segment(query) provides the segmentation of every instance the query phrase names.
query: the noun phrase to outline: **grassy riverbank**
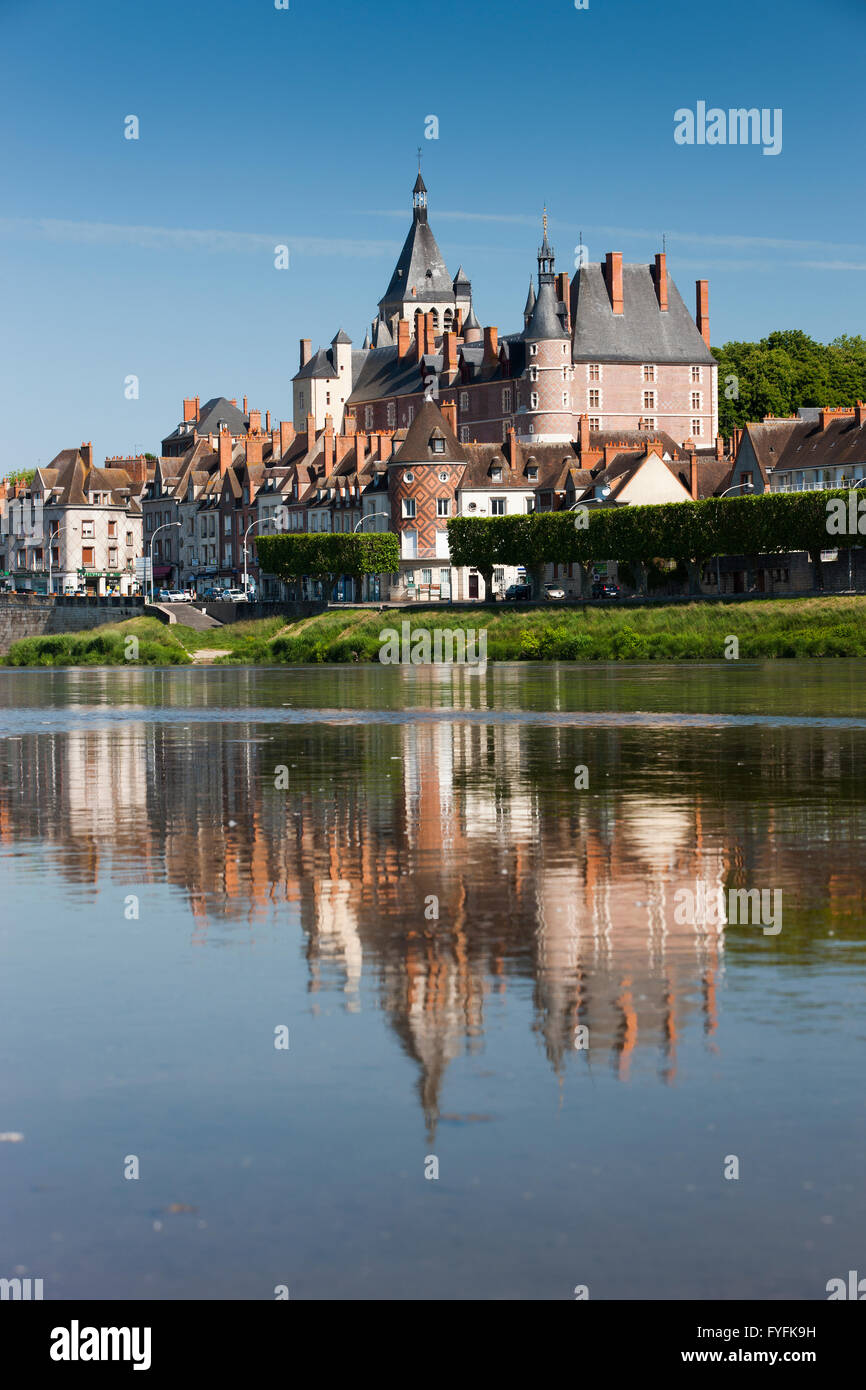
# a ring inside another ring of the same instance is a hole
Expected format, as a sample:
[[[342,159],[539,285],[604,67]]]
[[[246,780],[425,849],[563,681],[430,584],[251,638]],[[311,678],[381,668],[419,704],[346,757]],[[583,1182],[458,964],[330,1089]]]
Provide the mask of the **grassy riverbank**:
[[[441,607],[396,610],[338,609],[288,624],[278,617],[229,625],[199,633],[181,624],[167,626],[147,617],[109,625],[84,633],[24,639],[13,645],[4,663],[13,666],[63,666],[137,664],[129,639],[138,639],[137,665],[191,664],[198,652],[224,651],[216,663],[261,665],[378,662],[384,629],[400,631],[402,622],[409,621],[412,631],[442,629],[487,630],[487,660],[594,661],[671,661],[724,659],[729,637],[738,638],[740,659],[866,656],[866,598],[833,596],[751,601],[722,605],[706,604],[586,607],[581,609],[540,606],[452,611]]]

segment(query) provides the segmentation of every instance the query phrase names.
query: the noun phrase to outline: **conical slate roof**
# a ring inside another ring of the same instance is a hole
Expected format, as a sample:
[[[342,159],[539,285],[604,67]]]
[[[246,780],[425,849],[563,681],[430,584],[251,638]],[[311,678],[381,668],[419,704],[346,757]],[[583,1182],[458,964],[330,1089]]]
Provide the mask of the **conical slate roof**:
[[[336,336],[332,340],[332,345],[338,344],[345,345],[351,345],[352,341],[344,331],[345,330],[340,329]]]
[[[466,464],[466,456],[453,431],[435,401],[426,400],[411,425],[404,441],[393,461],[400,464],[437,463],[448,462]],[[444,450],[436,453],[433,448],[434,439],[444,440]]]
[[[543,283],[539,289],[537,300],[531,317],[524,334],[524,339],[528,341],[566,339],[570,337],[558,313],[559,300],[552,284]]]
[[[536,305],[536,296],[534,282],[530,276],[529,289],[523,315],[531,315]]]
[[[463,329],[474,329],[481,330],[481,325],[475,314],[474,306],[470,306],[470,310],[469,314],[463,323]]]

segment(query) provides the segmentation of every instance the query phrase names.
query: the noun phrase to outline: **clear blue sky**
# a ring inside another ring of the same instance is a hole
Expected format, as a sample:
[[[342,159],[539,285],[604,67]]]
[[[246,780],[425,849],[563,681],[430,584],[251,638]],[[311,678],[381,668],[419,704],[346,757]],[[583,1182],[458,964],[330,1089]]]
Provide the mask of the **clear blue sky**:
[[[0,0],[2,151],[0,163],[0,372],[4,405],[0,471],[47,462],[58,450],[92,438],[97,456],[157,448],[178,419],[183,395],[248,397],[251,405],[287,418],[299,337],[326,344],[341,326],[360,343],[406,233],[418,145],[422,145],[432,225],[451,271],[461,262],[472,280],[478,316],[504,333],[518,327],[537,245],[541,208],[547,202],[559,269],[571,269],[580,229],[593,261],[616,249],[632,261],[652,259],[666,231],[670,270],[691,308],[696,277],[708,277],[713,344],[795,326],[822,340],[866,331],[866,246],[862,85],[856,74],[866,35],[864,0],[726,0],[708,7],[680,0],[592,0],[584,12],[568,0],[438,0],[432,7],[395,0],[294,0],[281,12],[268,0],[87,0]],[[701,102],[720,107],[783,108],[783,149],[775,158],[752,146],[678,146],[673,140],[674,110]],[[291,247],[291,269],[275,271],[273,246]],[[140,119],[140,140],[123,139],[124,117]],[[424,139],[426,116],[439,116],[439,140]],[[124,399],[124,379],[139,377],[140,399]]]

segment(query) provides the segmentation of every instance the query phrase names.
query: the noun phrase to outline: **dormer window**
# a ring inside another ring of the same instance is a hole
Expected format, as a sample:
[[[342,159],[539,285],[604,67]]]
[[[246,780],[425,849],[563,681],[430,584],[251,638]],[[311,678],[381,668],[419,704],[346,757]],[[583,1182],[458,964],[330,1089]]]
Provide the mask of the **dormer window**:
[[[498,483],[502,481],[502,469],[498,466],[491,466],[491,482]]]
[[[528,481],[537,481],[538,477],[538,470],[537,466],[531,465],[527,467],[526,473]]]
[[[432,451],[436,454],[443,454],[445,451],[445,441],[441,438],[434,438],[432,441]]]

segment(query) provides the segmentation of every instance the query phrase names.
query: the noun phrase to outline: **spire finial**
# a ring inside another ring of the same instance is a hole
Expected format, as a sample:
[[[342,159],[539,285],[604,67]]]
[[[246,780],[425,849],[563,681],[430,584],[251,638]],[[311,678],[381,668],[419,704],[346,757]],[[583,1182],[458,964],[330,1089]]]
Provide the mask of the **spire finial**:
[[[663,233],[663,254],[666,254],[666,234]]]
[[[548,229],[548,221],[546,203],[543,210],[543,227],[545,239],[547,237]]]

